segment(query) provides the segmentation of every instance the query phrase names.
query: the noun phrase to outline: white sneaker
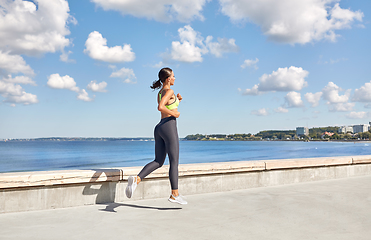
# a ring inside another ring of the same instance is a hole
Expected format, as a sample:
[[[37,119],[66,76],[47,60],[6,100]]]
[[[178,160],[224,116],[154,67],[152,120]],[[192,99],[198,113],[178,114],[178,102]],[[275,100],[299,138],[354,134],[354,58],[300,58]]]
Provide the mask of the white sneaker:
[[[127,197],[130,198],[131,198],[137,186],[137,177],[135,176],[129,176],[128,180],[128,184],[125,191]]]
[[[170,198],[168,200],[173,203],[176,203],[184,205],[188,203],[186,202],[188,201],[184,200],[184,197],[180,195],[176,197],[175,196],[171,194]]]

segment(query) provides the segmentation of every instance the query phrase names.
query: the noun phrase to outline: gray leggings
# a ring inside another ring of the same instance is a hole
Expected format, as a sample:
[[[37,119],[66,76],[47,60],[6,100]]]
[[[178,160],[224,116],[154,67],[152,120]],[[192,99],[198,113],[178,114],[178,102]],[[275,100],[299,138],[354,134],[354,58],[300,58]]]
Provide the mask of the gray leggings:
[[[141,179],[143,179],[155,170],[161,167],[164,163],[167,154],[168,154],[170,166],[169,173],[169,177],[172,190],[178,190],[178,175],[179,153],[179,142],[177,129],[176,118],[174,117],[168,117],[162,119],[156,126],[154,131],[155,145],[155,160],[147,164],[141,171],[138,175]]]

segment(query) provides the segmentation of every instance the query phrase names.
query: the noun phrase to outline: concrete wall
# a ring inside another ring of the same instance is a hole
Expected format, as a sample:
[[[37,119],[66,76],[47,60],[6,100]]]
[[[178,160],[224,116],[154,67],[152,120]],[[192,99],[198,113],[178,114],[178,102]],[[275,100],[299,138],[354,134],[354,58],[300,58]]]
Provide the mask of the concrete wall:
[[[231,162],[179,165],[179,191],[184,195],[226,191],[269,186],[351,177],[371,174],[371,156],[355,156],[322,158],[290,159],[262,161]],[[104,203],[129,201],[125,195],[125,191],[128,176],[135,175],[140,171],[141,167],[126,168],[39,172],[13,173],[0,173],[0,213],[38,210],[69,207]],[[161,198],[167,198],[170,193],[170,186],[168,178],[168,166],[164,166],[153,173],[140,183],[134,195],[131,200]]]

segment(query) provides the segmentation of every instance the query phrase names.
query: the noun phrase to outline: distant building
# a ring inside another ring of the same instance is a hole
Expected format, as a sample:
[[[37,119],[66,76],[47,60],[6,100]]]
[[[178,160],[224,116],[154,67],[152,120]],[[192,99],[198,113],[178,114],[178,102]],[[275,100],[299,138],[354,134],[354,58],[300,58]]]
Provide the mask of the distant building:
[[[297,127],[296,130],[296,134],[297,136],[301,136],[303,135],[308,136],[309,134],[309,129],[306,127]]]
[[[353,133],[358,133],[367,132],[369,129],[369,125],[367,124],[361,124],[359,125],[354,125],[353,128]]]
[[[349,132],[353,133],[354,129],[353,131],[353,126],[341,126],[343,127],[339,127],[338,132],[339,133],[343,133],[345,134]]]

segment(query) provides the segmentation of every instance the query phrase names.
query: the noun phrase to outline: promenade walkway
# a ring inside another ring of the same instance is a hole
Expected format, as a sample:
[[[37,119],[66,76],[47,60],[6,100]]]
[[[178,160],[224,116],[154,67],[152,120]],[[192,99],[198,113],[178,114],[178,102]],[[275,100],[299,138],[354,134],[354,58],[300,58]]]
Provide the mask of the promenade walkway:
[[[28,239],[68,240],[77,239],[81,240],[124,239],[134,240],[147,239],[213,239],[251,239],[268,240],[272,239],[295,240],[313,239],[336,240],[371,240],[371,176],[365,176],[343,179],[322,181],[217,193],[192,195],[187,197],[189,204],[185,206],[173,204],[164,199],[134,201],[61,209],[14,213],[0,214],[0,240],[7,240],[15,239],[19,240]]]

